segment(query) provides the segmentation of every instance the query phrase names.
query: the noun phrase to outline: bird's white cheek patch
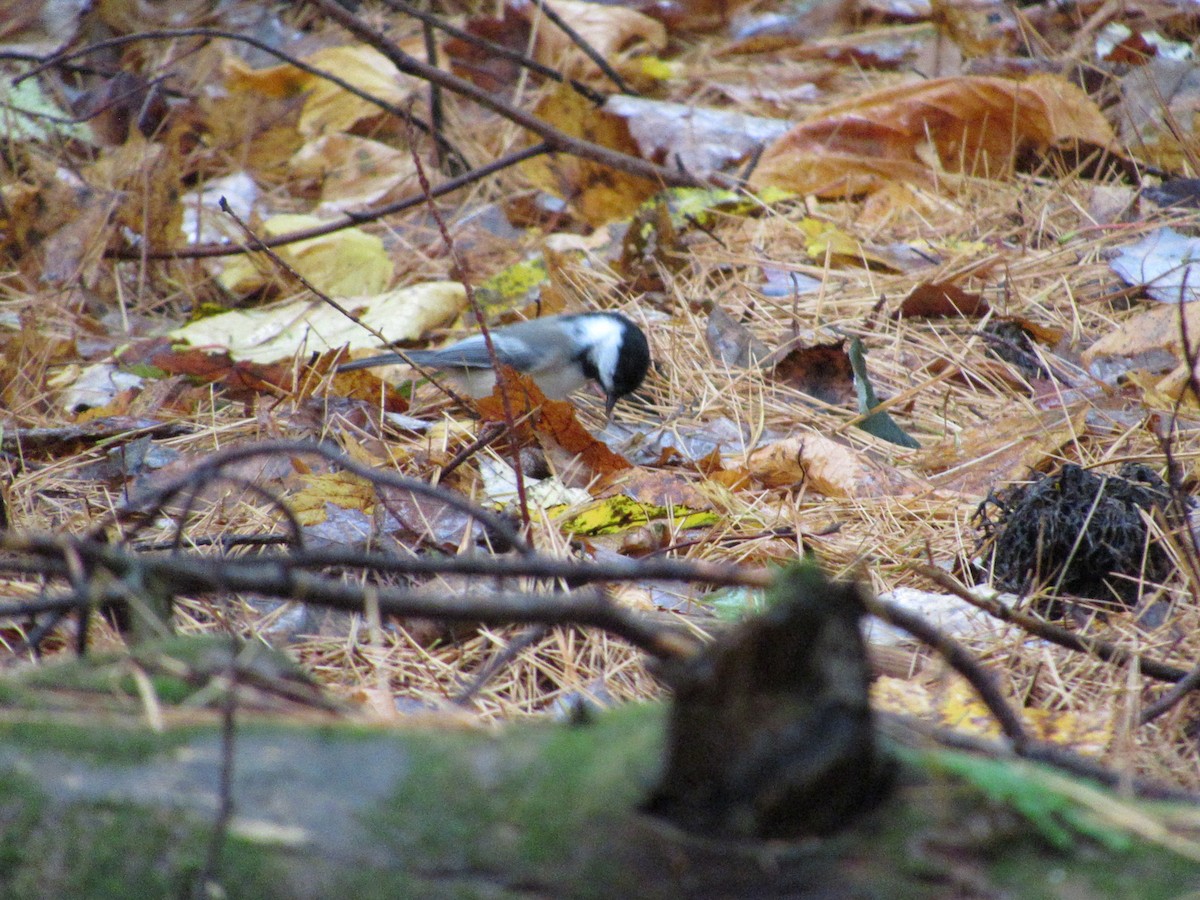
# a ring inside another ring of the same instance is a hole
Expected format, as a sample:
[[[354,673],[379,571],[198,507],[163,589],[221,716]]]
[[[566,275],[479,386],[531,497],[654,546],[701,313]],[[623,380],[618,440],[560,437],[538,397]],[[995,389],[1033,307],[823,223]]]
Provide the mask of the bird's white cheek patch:
[[[598,372],[609,377],[615,372],[623,333],[620,323],[606,317],[587,320],[582,323],[582,334],[585,343],[591,344],[593,348],[591,355]]]

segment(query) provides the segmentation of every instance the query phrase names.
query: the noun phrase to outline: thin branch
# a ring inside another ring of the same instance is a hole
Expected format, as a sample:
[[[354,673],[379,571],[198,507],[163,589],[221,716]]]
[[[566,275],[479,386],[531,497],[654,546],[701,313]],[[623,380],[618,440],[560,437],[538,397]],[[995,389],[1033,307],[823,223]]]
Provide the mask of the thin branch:
[[[429,91],[430,124],[436,136],[444,136],[445,121],[441,87],[435,84],[430,84]],[[427,64],[438,67],[437,45],[432,26],[427,23],[422,24],[422,33]],[[439,168],[445,167],[447,162],[441,144],[435,144],[437,160]]]
[[[472,555],[446,556],[404,556],[380,553],[366,553],[327,547],[282,554],[259,555],[253,558],[255,562],[299,570],[333,568],[356,569],[402,576],[458,575],[497,578],[531,578],[561,581],[571,587],[605,582],[666,581],[766,589],[774,582],[770,569],[650,557],[639,559],[616,558],[591,562],[561,559],[535,554],[520,557]]]
[[[94,527],[94,533],[101,533],[104,528],[135,513],[158,511],[173,496],[197,484],[220,476],[220,470],[226,466],[256,457],[274,455],[317,455],[378,486],[385,486],[434,499],[473,518],[523,555],[532,550],[506,519],[446,489],[360,463],[327,445],[297,440],[271,440],[247,446],[234,447],[211,454],[188,472],[142,495],[131,498],[126,505],[101,519]]]
[[[568,593],[536,594],[519,592],[461,595],[425,592],[400,587],[373,585],[371,589],[380,614],[492,625],[527,624],[564,625],[600,628],[659,658],[676,658],[692,654],[698,644],[695,637],[680,626],[663,624],[610,601],[603,591],[590,587]],[[90,540],[66,540],[65,547],[82,559],[113,574],[118,579],[159,580],[169,584],[177,595],[235,592],[298,601],[365,615],[368,605],[363,587],[339,579],[292,570],[272,562],[253,560],[215,560],[183,554],[136,555],[121,547]],[[61,561],[64,551],[63,539],[0,535],[0,548],[13,552],[26,552]],[[75,594],[62,598],[62,608],[76,608],[91,601],[101,604],[123,602],[128,596],[118,581],[95,592],[96,597],[82,598]],[[0,607],[0,617],[25,614],[22,608]]]
[[[997,686],[993,677],[966,649],[918,615],[877,597],[867,596],[865,600],[868,611],[882,620],[907,632],[935,651],[958,673],[970,683],[1018,752],[1030,744],[1030,738],[1018,713],[1012,709]]]
[[[1087,778],[1112,788],[1130,787],[1137,796],[1148,799],[1200,804],[1200,795],[1186,790],[1141,778],[1128,779],[1127,774],[1115,771],[1098,762],[1059,746],[1040,741],[1031,741],[1020,754],[997,741],[933,725],[911,716],[886,712],[877,714],[877,721],[881,731],[903,744],[910,746],[918,745],[913,733],[943,746],[993,758],[1017,757],[1051,766],[1077,776]]]
[[[618,89],[623,94],[637,95],[599,52],[594,49],[578,32],[565,22],[561,16],[542,0],[534,0],[535,4],[544,16],[564,33],[601,71]]]
[[[537,135],[550,145],[553,151],[566,153],[604,165],[631,175],[669,186],[737,188],[734,180],[722,175],[714,175],[703,181],[686,173],[675,171],[595,143],[570,136],[535,116],[480,88],[472,82],[428,65],[403,51],[364,20],[342,6],[335,0],[308,0],[329,18],[341,25],[357,38],[379,50],[402,72],[440,85],[450,91],[468,99]]]
[[[390,344],[389,338],[317,287],[277,253],[237,215],[222,195],[219,202],[220,209],[236,223],[250,241],[249,249],[263,253],[279,268],[293,278],[320,300],[374,336],[385,346]],[[461,406],[470,410],[470,404],[449,386],[441,381],[433,371],[410,360],[401,348],[395,352],[432,384]]]
[[[193,884],[192,897],[202,900],[223,894],[215,880],[220,867],[221,855],[226,842],[234,811],[233,782],[235,751],[238,674],[238,657],[231,651],[225,674],[227,683],[222,704],[221,759],[218,786],[218,808],[206,851],[204,863]]]
[[[965,601],[997,619],[1017,626],[1031,634],[1067,649],[1093,656],[1103,661],[1126,667],[1135,662],[1143,674],[1164,682],[1179,682],[1189,673],[1185,670],[1123,648],[1098,638],[1077,634],[1006,606],[998,601],[977,596],[949,574],[935,566],[914,562],[907,564],[911,570],[928,578]]]
[[[606,98],[603,94],[574,79],[567,78],[560,72],[531,58],[522,52],[489,40],[466,30],[456,27],[441,17],[402,0],[382,0],[386,6],[412,17],[457,39],[486,51],[489,57],[504,59],[514,62],[529,70],[559,83],[565,83],[582,96],[598,105],[603,104]]]
[[[452,262],[452,273],[462,284],[468,305],[476,318],[495,377],[504,415],[504,422],[507,430],[519,510],[526,535],[532,536],[532,525],[523,470],[520,457],[520,447],[513,404],[510,395],[508,379],[503,376],[501,364],[482,308],[475,293],[466,260],[460,253],[430,192],[430,185],[420,158],[414,149],[411,155],[420,185],[427,198],[427,208],[437,227],[442,240]]]
[[[1139,725],[1145,725],[1164,714],[1179,703],[1190,692],[1200,687],[1200,663],[1199,662],[1158,699],[1144,708],[1139,717]]]
[[[259,240],[262,247],[277,247],[330,234],[412,209],[427,202],[425,194],[421,193],[393,202],[355,212],[344,212],[341,217],[324,224]],[[507,168],[552,151],[549,143],[540,143],[506,155],[491,163],[440,184],[429,193],[437,198],[471,185]],[[123,260],[215,258],[245,253],[244,247],[223,242],[214,242],[171,250],[148,250],[143,253],[136,249],[107,251],[106,256]]]

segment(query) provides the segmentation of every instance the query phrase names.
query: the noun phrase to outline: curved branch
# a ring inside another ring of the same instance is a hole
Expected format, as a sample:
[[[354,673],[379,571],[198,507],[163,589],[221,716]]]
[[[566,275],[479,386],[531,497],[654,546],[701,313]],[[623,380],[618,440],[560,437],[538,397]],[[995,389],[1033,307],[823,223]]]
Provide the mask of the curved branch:
[[[494,57],[508,60],[556,82],[567,84],[583,97],[598,105],[605,101],[605,95],[574,79],[567,78],[560,72],[535,60],[521,52],[482,37],[466,30],[458,28],[436,15],[403,0],[382,0],[385,5],[459,40],[484,50]]]
[[[910,569],[928,578],[966,602],[999,620],[1016,626],[1031,634],[1067,649],[1093,656],[1103,661],[1125,666],[1135,662],[1142,673],[1157,680],[1174,683],[1180,681],[1189,673],[1185,670],[1123,648],[1095,637],[1080,635],[1016,610],[1010,609],[1000,602],[976,596],[948,573],[935,566],[914,562],[909,564]]]
[[[235,447],[213,453],[188,472],[141,496],[131,498],[126,505],[105,517],[93,528],[93,534],[99,534],[111,523],[131,514],[157,510],[172,496],[200,481],[206,481],[220,476],[222,467],[256,457],[272,455],[317,455],[378,486],[382,485],[434,499],[473,518],[523,555],[531,553],[531,549],[506,519],[495,513],[481,507],[446,489],[359,463],[332,447],[305,441],[278,439],[247,446]]]
[[[670,169],[592,142],[572,137],[533,115],[485,91],[469,81],[424,63],[399,49],[365,21],[339,4],[336,0],[307,0],[331,19],[344,27],[356,37],[380,51],[402,72],[437,84],[491,111],[537,135],[555,151],[587,159],[637,177],[671,186],[737,188],[735,180],[718,174],[702,180],[688,173]]]
[[[199,594],[230,591],[297,601],[366,615],[370,604],[386,615],[494,625],[527,624],[597,627],[624,639],[658,658],[677,658],[692,654],[699,642],[681,626],[663,625],[609,600],[604,591],[590,587],[576,592],[539,594],[514,592],[463,595],[423,592],[403,587],[372,585],[370,603],[363,587],[331,577],[291,570],[273,561],[243,560],[216,561],[186,554],[136,555],[119,546],[105,544],[97,540],[15,536],[0,535],[0,544],[7,550],[35,553],[64,566],[63,557],[68,551],[92,565],[105,568],[123,581],[108,584],[88,597],[81,597],[77,591],[64,595],[0,607],[0,618],[79,608],[88,604],[126,603],[128,596],[125,578],[156,579],[168,584],[175,594]]]
[[[258,39],[234,32],[208,28],[184,28],[180,29],[159,29],[120,36],[95,42],[79,49],[59,52],[13,80],[14,85],[47,69],[83,56],[141,41],[178,39],[188,37],[200,37],[241,42],[283,61],[309,74],[327,81],[371,104],[410,123],[437,142],[442,149],[456,156],[465,169],[470,167],[460,151],[448,142],[428,124],[414,116],[410,111],[378,98],[336,75],[321,69]]]
[[[471,185],[499,171],[551,151],[550,144],[541,143],[506,155],[489,164],[449,180],[431,189],[428,196],[422,193],[358,212],[345,212],[340,218],[319,226],[269,237],[262,237],[257,241],[262,247],[273,248],[322,236],[369,222],[422,205],[431,197],[437,198]],[[106,256],[123,260],[213,258],[247,253],[247,248],[240,244],[222,243],[209,243],[173,250],[148,250],[144,252],[134,249],[106,252]]]

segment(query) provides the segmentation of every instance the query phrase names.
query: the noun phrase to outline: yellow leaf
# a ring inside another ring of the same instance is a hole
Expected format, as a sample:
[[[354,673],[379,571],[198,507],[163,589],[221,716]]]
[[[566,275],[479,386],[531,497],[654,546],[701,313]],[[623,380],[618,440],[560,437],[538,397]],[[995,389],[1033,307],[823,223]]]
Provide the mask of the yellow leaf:
[[[170,338],[197,348],[227,350],[233,359],[265,363],[348,346],[352,349],[378,349],[379,341],[376,336],[322,301],[306,298],[260,308],[230,311],[198,320],[172,332]],[[415,340],[430,329],[453,320],[465,305],[465,291],[459,282],[429,282],[371,297],[342,299],[342,305],[359,316],[361,320],[379,331],[391,342]]]
[[[1099,754],[1107,748],[1112,736],[1111,725],[1107,716],[1095,713],[1088,715],[1040,709],[1020,709],[1019,713],[1027,729],[1035,738],[1069,747],[1080,753]],[[955,677],[935,691],[937,716],[943,726],[958,731],[990,738],[1001,737],[999,725],[973,688],[965,680]]]
[[[379,238],[356,228],[349,228],[277,248],[276,252],[321,291],[334,296],[351,296],[375,294],[385,289],[393,276],[393,266]],[[219,283],[233,294],[246,294],[262,288],[269,281],[270,261],[251,255],[234,258],[219,277]],[[323,221],[313,216],[293,214],[273,216],[263,223],[261,231],[267,236],[276,236],[319,226]]]
[[[871,684],[871,708],[882,711],[908,715],[918,718],[927,718],[933,713],[933,701],[927,688],[919,682],[890,676],[880,676]]]
[[[564,531],[574,534],[596,535],[616,533],[643,526],[653,519],[671,517],[676,526],[682,528],[702,527],[716,524],[719,520],[718,514],[711,511],[696,511],[678,505],[669,510],[664,507],[641,503],[627,496],[615,496],[601,500],[597,500],[558,522]]]
[[[640,71],[643,76],[659,81],[666,81],[676,76],[678,65],[663,60],[655,56],[648,56],[640,58]]]
[[[580,0],[554,0],[549,5],[586,43],[611,64],[645,50],[660,51],[667,47],[667,30],[659,21],[626,6],[605,4]],[[535,58],[572,77],[600,76],[600,70],[569,35],[543,19],[536,33]],[[531,5],[530,17],[538,16],[537,8]]]
[[[302,525],[309,526],[323,523],[326,518],[325,503],[331,503],[344,509],[357,509],[370,512],[376,501],[375,489],[370,481],[348,472],[340,471],[310,476],[301,476],[305,487],[289,497],[289,505]]]
[[[579,215],[590,224],[597,226],[632,214],[642,202],[658,191],[658,185],[648,180],[631,176],[583,159],[559,155],[544,155],[522,164],[522,170],[535,185],[557,196],[568,199]],[[635,156],[639,153],[623,120],[595,108],[591,102],[569,88],[561,88],[543,99],[537,106],[536,115],[566,133]]]
[[[372,96],[399,107],[406,101],[416,86],[415,80],[403,74],[380,52],[363,44],[328,48],[310,55],[305,61],[323,70],[328,71]],[[359,121],[384,114],[379,106],[353,95],[329,81],[322,79],[315,82],[301,115],[299,130],[309,136],[348,131]]]
[[[225,57],[222,62],[222,67],[226,86],[229,90],[255,93],[271,99],[280,99],[298,94],[310,88],[315,82],[314,76],[289,64],[282,64],[259,69],[252,69],[243,61],[235,57]]]

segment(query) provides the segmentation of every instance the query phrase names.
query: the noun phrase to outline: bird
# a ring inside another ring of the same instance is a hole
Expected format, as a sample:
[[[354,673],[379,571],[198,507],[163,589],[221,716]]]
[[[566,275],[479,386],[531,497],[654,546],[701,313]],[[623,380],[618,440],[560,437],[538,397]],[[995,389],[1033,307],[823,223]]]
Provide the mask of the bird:
[[[489,330],[497,361],[531,377],[549,399],[562,399],[591,380],[599,383],[606,396],[606,414],[611,418],[616,402],[641,386],[651,363],[649,344],[643,331],[625,316],[612,312],[588,312],[541,317]],[[441,370],[453,377],[470,397],[487,397],[496,385],[493,364],[483,334],[477,334],[438,349],[386,353],[344,363],[338,367],[339,373],[401,362]]]

